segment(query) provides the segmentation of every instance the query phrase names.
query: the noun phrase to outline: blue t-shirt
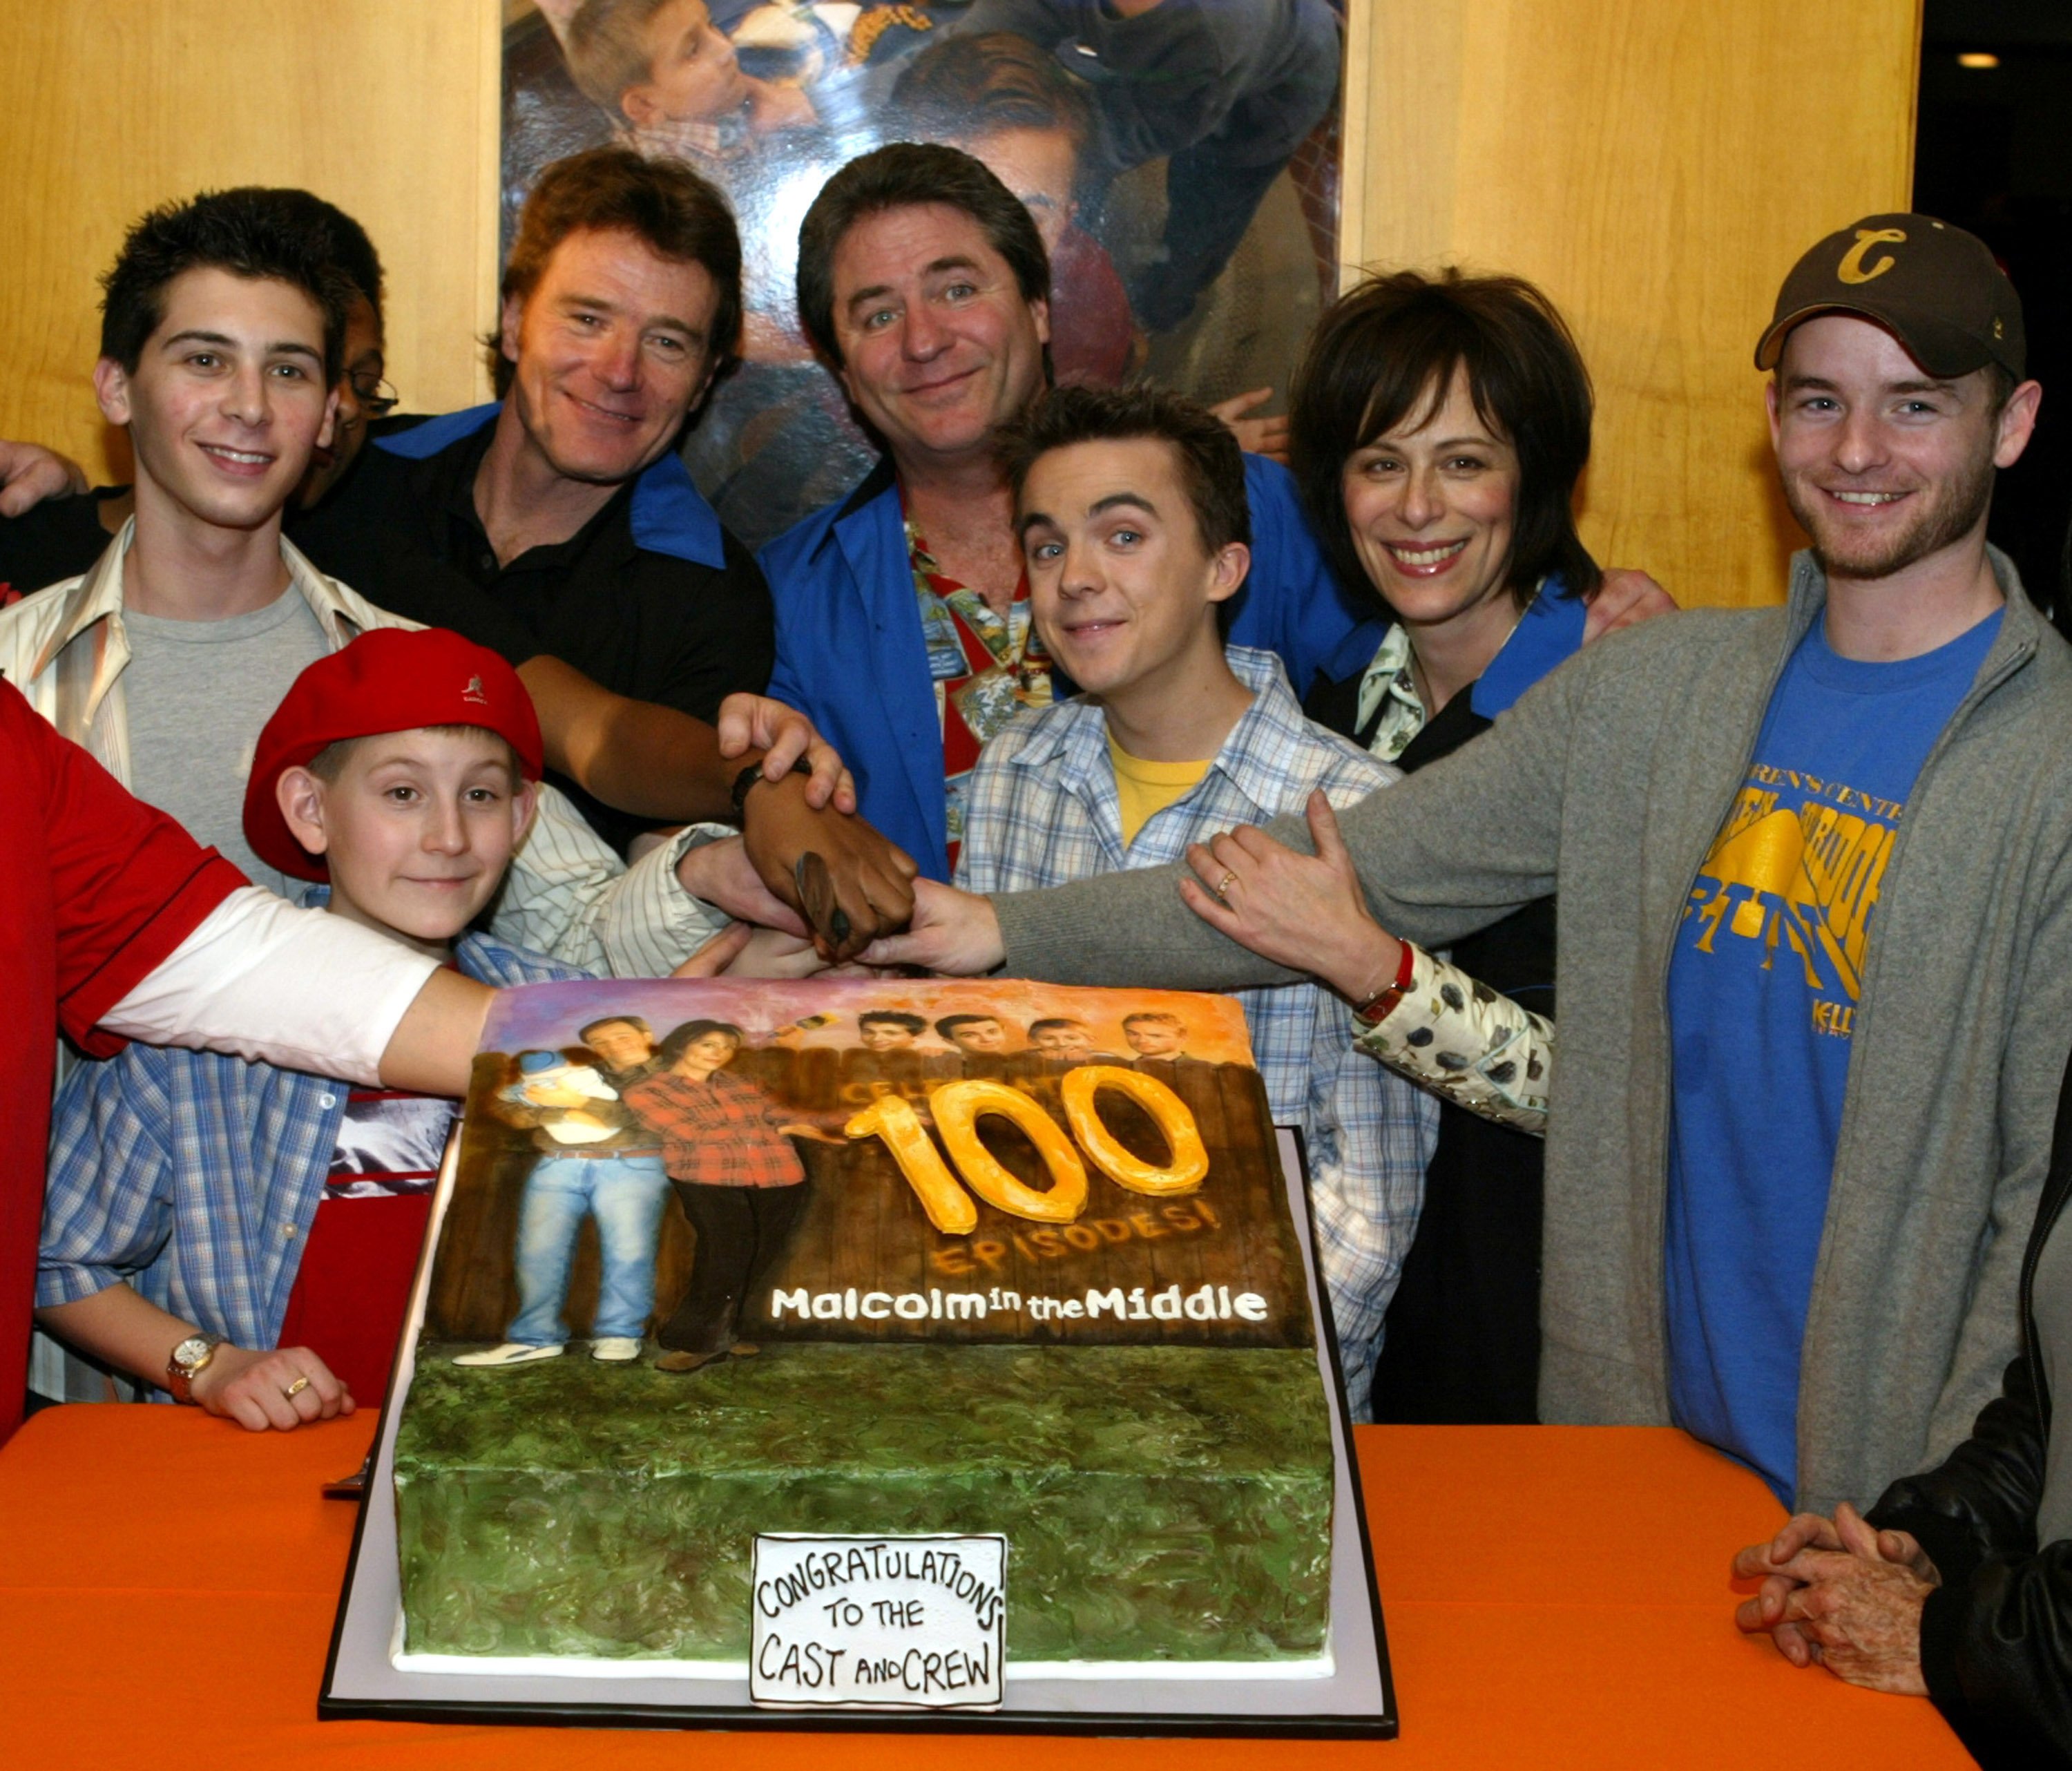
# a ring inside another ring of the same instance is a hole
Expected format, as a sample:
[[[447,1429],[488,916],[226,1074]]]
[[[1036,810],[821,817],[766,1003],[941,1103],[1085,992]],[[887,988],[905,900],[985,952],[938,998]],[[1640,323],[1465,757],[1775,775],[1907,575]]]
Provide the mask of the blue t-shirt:
[[[1930,749],[1971,687],[2000,625],[1998,612],[1934,652],[1894,663],[1864,663],[1837,656],[1818,622],[1799,645],[1771,698],[1744,783],[1691,889],[1669,975],[1673,1108],[1663,1255],[1671,1406],[1676,1424],[1753,1466],[1788,1506],[1795,1484],[1797,1407],[1802,1342],[1839,1134],[1856,1010],[1873,915],[1904,806]]]

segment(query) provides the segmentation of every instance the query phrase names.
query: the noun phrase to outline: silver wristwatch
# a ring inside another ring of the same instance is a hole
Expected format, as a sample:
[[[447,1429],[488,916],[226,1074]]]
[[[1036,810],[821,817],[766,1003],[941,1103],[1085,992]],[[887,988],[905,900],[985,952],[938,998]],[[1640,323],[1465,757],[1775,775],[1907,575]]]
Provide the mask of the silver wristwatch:
[[[191,1403],[193,1380],[211,1363],[217,1347],[224,1343],[225,1336],[201,1332],[183,1339],[172,1350],[166,1369],[166,1386],[176,1403]]]

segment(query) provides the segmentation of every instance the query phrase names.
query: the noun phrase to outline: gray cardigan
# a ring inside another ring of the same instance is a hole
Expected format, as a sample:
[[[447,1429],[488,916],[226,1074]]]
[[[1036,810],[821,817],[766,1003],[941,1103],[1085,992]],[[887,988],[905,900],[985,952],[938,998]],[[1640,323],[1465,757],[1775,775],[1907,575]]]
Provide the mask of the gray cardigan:
[[[1923,765],[1884,878],[1854,1026],[1848,1090],[1803,1345],[1798,1431],[1799,1504],[1868,1503],[1895,1477],[1934,1464],[1964,1437],[2016,1349],[2017,1269],[2048,1158],[2054,1103],[2072,1040],[2072,651],[2035,614],[2005,557],[1992,554],[2007,612],[1977,680]],[[1547,1155],[1541,1414],[1555,1424],[1668,1423],[1662,1250],[1669,1104],[1667,976],[1675,937],[1699,867],[1736,794],[1782,664],[1825,605],[1825,578],[1801,554],[1784,610],[1685,612],[1595,643],[1536,687],[1486,735],[1342,815],[1342,828],[1382,924],[1421,943],[1441,945],[1558,888],[1561,1020]],[[995,899],[1010,973],[1063,982],[1220,989],[1283,980],[1289,974],[1228,942],[1185,910],[1168,867]],[[1306,849],[1300,821],[1281,820],[1272,833]]]

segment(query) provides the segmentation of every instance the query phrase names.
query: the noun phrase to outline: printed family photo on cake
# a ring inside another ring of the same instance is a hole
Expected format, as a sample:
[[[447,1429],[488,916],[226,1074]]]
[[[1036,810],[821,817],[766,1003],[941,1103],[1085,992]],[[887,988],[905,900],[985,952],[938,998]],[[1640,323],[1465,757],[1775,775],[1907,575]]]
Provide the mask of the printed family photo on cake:
[[[947,142],[981,159],[1031,211],[1050,261],[1051,363],[1059,383],[1111,386],[1146,378],[1211,404],[1271,388],[1259,410],[1285,411],[1286,368],[1337,285],[1342,0],[506,0],[501,181],[504,248],[539,170],[559,157],[612,141],[689,163],[725,193],[742,227],[746,308],[743,368],[717,388],[684,450],[693,475],[730,528],[754,548],[850,489],[872,468],[877,451],[804,341],[792,294],[800,223],[813,197],[838,166],[887,142]]]
[[[1161,1662],[1326,1663],[1334,1465],[1307,1273],[1270,1117],[1239,1008],[1226,998],[986,981],[841,980],[617,980],[539,985],[502,993],[491,1013],[442,1206],[394,1452],[405,1658],[738,1662],[748,1639],[750,1551],[759,1532],[982,1533],[1009,1539],[1009,1661],[1079,1666]]]
[[[429,1342],[473,1344],[452,1356],[465,1369],[516,1366],[579,1350],[603,1364],[638,1361],[652,1318],[658,1368],[680,1375],[767,1341],[1174,1342],[1232,1346],[1308,1345],[1308,1305],[1266,1107],[1240,1011],[1224,999],[1145,992],[1061,991],[1020,983],[684,983],[616,980],[523,992],[497,1005],[477,1067],[456,1184],[445,1214],[423,1329]]]

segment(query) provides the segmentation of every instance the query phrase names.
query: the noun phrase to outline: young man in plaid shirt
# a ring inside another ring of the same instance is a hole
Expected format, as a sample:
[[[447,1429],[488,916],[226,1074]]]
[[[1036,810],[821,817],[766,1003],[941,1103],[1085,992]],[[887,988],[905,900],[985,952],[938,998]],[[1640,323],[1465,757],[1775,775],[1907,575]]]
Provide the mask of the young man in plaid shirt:
[[[1229,432],[1199,408],[1162,391],[1071,388],[1054,392],[1007,433],[1004,449],[1038,634],[1059,666],[1084,692],[1018,717],[988,744],[970,780],[957,886],[981,894],[1050,886],[1104,872],[1173,861],[1210,833],[1300,811],[1314,788],[1342,807],[1396,779],[1397,771],[1305,718],[1275,655],[1223,643],[1219,610],[1243,586],[1250,561],[1243,458]],[[1240,992],[1259,1070],[1278,1123],[1300,1124],[1305,1137],[1321,1257],[1355,1417],[1366,1419],[1378,1333],[1414,1229],[1437,1119],[1433,1100],[1353,1049],[1351,1009],[1321,986],[1303,984]]]
[[[453,1103],[356,1088],[332,1077],[215,1053],[131,1045],[109,1062],[76,1068],[56,1102],[36,1297],[42,1325],[164,1395],[257,1430],[286,1429],[380,1400],[404,1317]],[[308,900],[484,983],[500,986],[583,977],[582,970],[471,928],[498,887],[533,812],[544,762],[538,720],[524,683],[502,657],[445,630],[378,628],[307,667],[259,736],[242,819],[253,851],[282,874],[324,883]],[[607,1358],[635,1358],[652,1297],[652,1232],[665,1198],[660,1161],[653,1160],[644,1283]],[[745,931],[706,947],[684,970],[708,971],[739,949]]]

